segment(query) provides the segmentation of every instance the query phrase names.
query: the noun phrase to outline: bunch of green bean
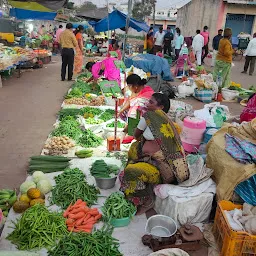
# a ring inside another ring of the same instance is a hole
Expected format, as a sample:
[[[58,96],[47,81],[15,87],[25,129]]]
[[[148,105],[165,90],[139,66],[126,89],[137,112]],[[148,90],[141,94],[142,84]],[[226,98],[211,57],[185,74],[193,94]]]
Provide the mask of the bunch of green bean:
[[[96,203],[98,198],[99,191],[94,185],[90,185],[86,182],[84,173],[77,168],[73,169],[68,168],[61,174],[55,177],[56,186],[52,189],[52,196],[51,200],[52,204],[55,204],[65,209],[71,204],[69,203],[75,203],[78,199],[82,199],[82,200],[87,202],[88,206]]]
[[[104,221],[108,222],[109,220],[113,218],[118,219],[124,218],[131,217],[135,214],[136,210],[136,207],[130,202],[125,199],[124,195],[118,192],[114,192],[107,198],[102,209],[104,220]]]
[[[18,250],[30,250],[36,248],[40,249],[45,247],[49,248],[53,247],[56,243],[56,241],[68,234],[67,228],[65,223],[65,219],[61,213],[53,212],[49,212],[46,207],[40,204],[36,204],[30,208],[25,211],[15,225],[14,231],[8,235],[7,239],[17,246]]]
[[[71,233],[70,235],[66,236],[59,241],[58,245],[50,251],[48,253],[49,256],[59,256],[63,255],[86,256],[122,256],[118,248],[119,244],[118,240],[112,237],[113,228],[105,225],[102,229],[98,230],[91,234],[82,232],[80,233]]]

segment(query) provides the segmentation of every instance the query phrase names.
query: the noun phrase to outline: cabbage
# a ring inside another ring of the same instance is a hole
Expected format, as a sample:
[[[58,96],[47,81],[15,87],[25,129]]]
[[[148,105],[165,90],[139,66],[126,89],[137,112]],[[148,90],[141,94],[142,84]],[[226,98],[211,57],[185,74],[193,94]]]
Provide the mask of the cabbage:
[[[40,180],[37,184],[37,188],[44,194],[47,194],[48,193],[52,190],[52,186],[50,181],[48,180],[50,179],[44,179]]]
[[[33,177],[33,181],[36,183],[38,183],[41,179],[45,179],[46,177],[46,175],[41,171],[35,171],[32,176]]]
[[[36,184],[32,181],[26,181],[22,183],[20,187],[20,190],[21,194],[26,194],[29,189],[32,188],[36,188]]]

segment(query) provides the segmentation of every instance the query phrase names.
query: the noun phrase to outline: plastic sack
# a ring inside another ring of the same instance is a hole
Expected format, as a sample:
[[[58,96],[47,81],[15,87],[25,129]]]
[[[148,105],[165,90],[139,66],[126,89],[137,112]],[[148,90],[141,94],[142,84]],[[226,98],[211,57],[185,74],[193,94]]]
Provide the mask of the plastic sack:
[[[171,248],[173,249],[165,249],[155,252],[152,253],[147,256],[188,256],[190,255],[186,252],[180,249],[176,248]]]
[[[206,121],[206,126],[209,127],[216,127],[216,124],[215,124],[213,116],[211,115],[209,109],[205,107],[203,108],[205,109],[202,109],[194,111],[194,115],[195,117]]]
[[[182,83],[178,86],[178,91],[179,97],[184,98],[187,96],[189,96],[193,95],[194,91],[194,90],[196,87],[195,83],[194,82],[192,86],[188,85],[187,86],[187,81],[186,81]]]

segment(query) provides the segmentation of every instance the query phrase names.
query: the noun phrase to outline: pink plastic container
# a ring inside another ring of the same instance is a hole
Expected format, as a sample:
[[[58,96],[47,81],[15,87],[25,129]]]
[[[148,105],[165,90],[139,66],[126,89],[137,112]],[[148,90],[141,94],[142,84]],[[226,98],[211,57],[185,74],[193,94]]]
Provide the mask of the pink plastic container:
[[[181,140],[184,148],[187,152],[191,153],[192,152],[196,152],[200,145],[203,139],[203,135],[206,129],[206,121],[193,117],[186,117],[183,122],[183,128],[181,136]]]

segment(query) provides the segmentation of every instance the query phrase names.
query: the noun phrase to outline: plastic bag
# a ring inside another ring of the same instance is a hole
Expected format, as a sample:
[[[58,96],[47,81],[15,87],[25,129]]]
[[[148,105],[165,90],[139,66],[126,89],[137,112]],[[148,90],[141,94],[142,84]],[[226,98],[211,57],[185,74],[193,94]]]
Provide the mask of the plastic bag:
[[[206,108],[194,111],[194,115],[195,117],[206,121],[206,126],[209,127],[216,127],[216,124],[215,124],[213,116],[211,115],[209,109],[205,107]]]
[[[193,95],[194,91],[194,90],[196,87],[195,82],[192,86],[188,85],[187,86],[187,81],[186,81],[182,83],[178,86],[178,91],[179,97],[183,98],[183,97],[185,98],[187,96]]]

